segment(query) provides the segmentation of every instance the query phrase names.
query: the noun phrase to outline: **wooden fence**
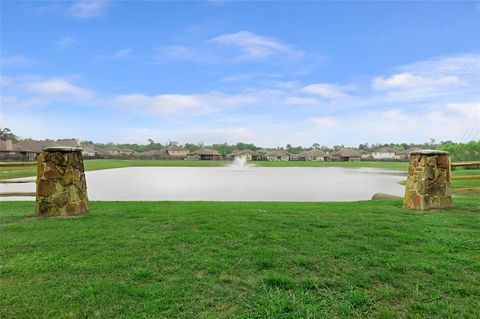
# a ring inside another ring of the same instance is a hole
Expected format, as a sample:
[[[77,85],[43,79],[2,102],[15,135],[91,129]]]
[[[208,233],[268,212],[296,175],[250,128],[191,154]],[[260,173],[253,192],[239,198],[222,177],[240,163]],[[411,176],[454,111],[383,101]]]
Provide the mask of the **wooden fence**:
[[[37,165],[36,162],[7,162],[5,163],[0,163],[0,168],[23,167],[34,167]],[[26,196],[36,196],[36,192],[5,192],[1,193],[0,191],[0,197]],[[35,179],[19,180],[0,180],[0,184],[15,184],[32,183],[36,183],[36,177]]]
[[[480,161],[466,161],[464,162],[455,162],[451,163],[452,170],[453,169],[457,167],[466,167],[473,166],[480,167]],[[454,189],[455,194],[456,193],[480,193],[480,187],[469,187],[465,188],[458,188]],[[453,176],[452,175],[451,180],[471,180],[480,179],[480,175],[456,175],[458,176]]]

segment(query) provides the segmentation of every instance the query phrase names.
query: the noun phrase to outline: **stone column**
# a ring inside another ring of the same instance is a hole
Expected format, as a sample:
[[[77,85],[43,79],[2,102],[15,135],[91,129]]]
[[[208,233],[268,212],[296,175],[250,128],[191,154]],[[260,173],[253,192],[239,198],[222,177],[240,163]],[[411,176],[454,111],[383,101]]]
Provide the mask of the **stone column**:
[[[37,180],[36,203],[36,216],[69,216],[82,214],[88,212],[89,201],[88,201],[82,154],[82,148],[74,147],[50,147],[44,149],[37,159]]]
[[[451,173],[451,165],[448,152],[433,150],[419,150],[411,153],[409,162],[408,175],[405,191],[404,202],[403,207],[407,209],[424,210],[445,208],[452,207],[452,195],[450,179]]]

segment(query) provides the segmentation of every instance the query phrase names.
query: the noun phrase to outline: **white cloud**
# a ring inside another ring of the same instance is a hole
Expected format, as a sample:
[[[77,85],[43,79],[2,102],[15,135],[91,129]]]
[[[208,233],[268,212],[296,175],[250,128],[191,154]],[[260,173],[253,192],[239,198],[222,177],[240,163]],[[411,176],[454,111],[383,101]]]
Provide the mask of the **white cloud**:
[[[116,105],[120,105],[135,110],[155,114],[179,114],[194,115],[190,112],[200,113],[211,112],[215,109],[220,108],[225,108],[242,106],[251,104],[256,101],[256,96],[252,94],[236,94],[230,95],[217,92],[212,92],[203,94],[164,94],[151,96],[139,93],[135,94],[119,95],[113,98],[111,104]]]
[[[206,63],[204,64],[218,63],[221,61],[214,56],[214,55],[203,49],[197,48],[181,45],[172,45],[157,49],[154,58],[154,63],[162,63],[166,61],[186,60],[197,63]]]
[[[204,105],[201,96],[197,95],[166,94],[153,96],[149,96],[142,94],[129,94],[127,95],[121,95],[114,98],[113,103],[123,106],[146,112],[150,112],[155,114],[162,113],[179,113],[185,111],[199,108]]]
[[[332,128],[338,126],[339,122],[336,120],[330,117],[315,117],[308,119],[308,122],[312,123],[321,128]]]
[[[96,62],[106,61],[113,60],[118,60],[127,59],[133,57],[133,54],[134,50],[130,48],[124,48],[110,54],[101,54],[96,56],[95,59]]]
[[[480,101],[476,101],[478,102],[462,103],[453,103],[447,104],[447,108],[456,111],[466,117],[467,119],[472,120],[480,119]]]
[[[382,76],[375,78],[372,83],[372,88],[378,90],[401,89],[405,89],[427,87],[435,87],[455,85],[460,85],[463,83],[458,76],[452,75],[440,76],[436,78],[431,78],[410,73],[398,73],[400,74],[395,74],[388,78],[385,78]]]
[[[108,6],[108,1],[102,0],[76,0],[70,8],[70,14],[77,18],[81,18],[86,19],[96,17],[103,15],[105,11]]]
[[[303,52],[281,42],[269,37],[261,36],[255,34],[247,31],[239,31],[241,32],[220,35],[210,40],[215,43],[239,48],[242,53],[240,58],[246,60],[263,60],[275,56],[280,56],[283,58],[290,57],[299,58],[303,56]]]
[[[64,37],[54,44],[56,45],[57,49],[61,50],[65,50],[76,46],[79,44],[79,41],[71,37]]]
[[[321,102],[317,99],[313,98],[302,97],[294,96],[290,96],[292,97],[288,97],[285,101],[285,104],[289,105],[306,106],[314,106],[319,104]]]
[[[335,100],[342,100],[350,96],[343,91],[353,89],[349,86],[340,86],[332,84],[324,83],[317,83],[315,84],[311,84],[302,88],[300,91],[304,93],[315,95],[325,98]]]
[[[33,64],[37,62],[20,54],[14,54],[12,55],[1,55],[0,58],[0,65],[6,66],[27,65]]]
[[[87,99],[93,97],[94,95],[93,91],[77,86],[64,79],[56,78],[39,81],[26,84],[25,87],[28,91],[35,93],[47,95],[66,96],[79,99]]]

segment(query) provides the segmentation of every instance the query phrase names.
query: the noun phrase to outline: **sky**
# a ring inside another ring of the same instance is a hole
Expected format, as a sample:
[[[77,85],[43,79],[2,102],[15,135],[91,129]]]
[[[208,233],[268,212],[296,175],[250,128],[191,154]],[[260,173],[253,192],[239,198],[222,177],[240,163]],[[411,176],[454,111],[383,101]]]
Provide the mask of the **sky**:
[[[431,139],[461,142],[480,139],[480,2],[359,2],[310,2],[156,1],[111,1],[87,0],[54,2],[2,1],[0,29],[0,127],[7,127],[22,138],[75,138],[99,142],[146,143],[149,138],[157,142],[252,143],[267,147],[283,146],[287,144],[309,146],[313,144],[355,146],[361,143],[423,143]]]

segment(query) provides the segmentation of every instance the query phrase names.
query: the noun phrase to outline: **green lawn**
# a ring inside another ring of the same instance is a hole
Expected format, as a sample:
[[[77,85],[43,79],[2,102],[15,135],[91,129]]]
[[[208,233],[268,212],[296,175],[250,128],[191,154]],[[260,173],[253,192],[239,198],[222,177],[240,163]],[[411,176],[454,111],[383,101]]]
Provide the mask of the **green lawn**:
[[[86,171],[106,169],[138,166],[148,167],[153,166],[159,166],[170,167],[174,166],[181,167],[201,167],[224,166],[233,162],[229,161],[201,161],[159,160],[128,160],[106,159],[97,159],[93,160],[85,160],[84,163]],[[276,161],[272,162],[266,161],[251,162],[256,165],[268,167],[323,167],[327,166],[346,167],[372,167],[403,170],[406,170],[408,165],[406,162],[316,162],[294,161]],[[35,167],[27,167],[25,168],[0,168],[0,179],[35,176]]]
[[[331,318],[335,317],[350,318],[380,317],[385,318],[478,318],[480,291],[480,203],[476,197],[455,200],[456,209],[423,213],[401,209],[401,201],[372,201],[345,203],[232,203],[210,202],[92,202],[90,214],[74,218],[32,219],[33,202],[0,202],[0,318]]]

